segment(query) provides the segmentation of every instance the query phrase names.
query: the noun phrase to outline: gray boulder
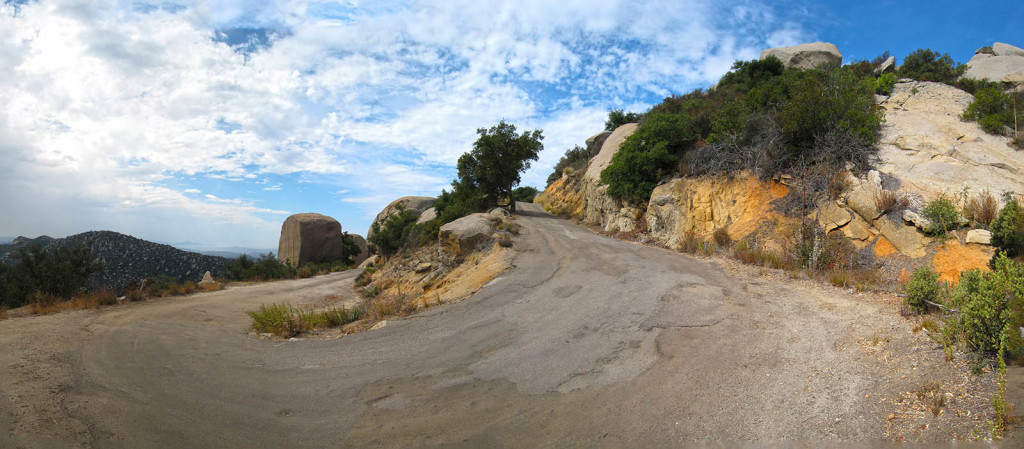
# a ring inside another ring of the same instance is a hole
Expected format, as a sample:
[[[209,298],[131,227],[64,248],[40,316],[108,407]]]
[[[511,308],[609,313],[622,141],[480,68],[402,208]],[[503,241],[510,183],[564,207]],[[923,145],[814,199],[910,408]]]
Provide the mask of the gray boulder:
[[[430,207],[421,213],[417,221],[417,224],[420,224],[436,219],[437,215],[436,211],[434,207]]]
[[[891,56],[885,60],[880,66],[875,69],[874,74],[878,75],[895,72],[895,56]]]
[[[974,229],[969,231],[966,236],[966,243],[973,243],[983,245],[991,245],[991,235],[990,231],[981,229]]]
[[[428,209],[432,209],[436,198],[430,197],[406,196],[397,199],[388,204],[382,211],[378,213],[371,224],[370,228],[367,232],[366,238],[369,239],[373,234],[373,224],[382,222],[389,216],[398,212],[400,206],[408,210],[413,211],[415,215],[419,216]]]
[[[759,59],[763,60],[770,56],[774,56],[781,60],[786,68],[795,68],[801,70],[808,70],[828,64],[841,65],[842,61],[842,56],[837,47],[830,43],[816,42],[793,46],[773,48],[762,51]]]
[[[462,259],[491,240],[494,224],[497,219],[494,215],[483,213],[475,213],[443,225],[439,232],[439,240],[442,249],[458,259]]]
[[[285,221],[282,226],[277,257],[279,261],[285,262],[297,267],[309,262],[330,262],[342,260],[343,248],[341,226],[339,222],[333,218],[315,213],[303,213],[290,216]]]

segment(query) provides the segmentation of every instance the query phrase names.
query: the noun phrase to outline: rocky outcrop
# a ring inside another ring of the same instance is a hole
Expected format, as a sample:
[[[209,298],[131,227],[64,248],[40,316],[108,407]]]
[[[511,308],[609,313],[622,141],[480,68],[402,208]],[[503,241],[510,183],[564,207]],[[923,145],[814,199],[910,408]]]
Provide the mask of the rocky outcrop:
[[[442,251],[454,256],[457,260],[461,260],[487,242],[492,238],[494,224],[498,217],[485,213],[474,213],[441,226],[439,233],[439,240]]]
[[[877,167],[879,171],[898,179],[903,190],[920,193],[923,197],[929,199],[943,193],[952,194],[967,186],[975,193],[986,189],[999,199],[1004,192],[1024,193],[1024,161],[1019,152],[1010,147],[1010,138],[988,134],[975,122],[961,121],[960,116],[973,100],[973,96],[954,87],[939,83],[913,81],[896,84],[892,95],[880,104],[886,113],[879,146],[880,163]]]
[[[967,69],[964,74],[964,78],[1001,82],[1012,88],[1019,88],[1024,87],[1024,50],[1008,44],[996,43],[989,47],[980,48],[967,64]]]
[[[390,203],[376,215],[365,238],[369,239],[373,234],[373,224],[380,223],[389,216],[397,213],[400,207],[404,207],[407,210],[413,211],[415,215],[420,216],[426,211],[433,208],[436,198],[430,197],[407,196],[396,199]]]
[[[340,223],[333,218],[315,213],[303,213],[290,216],[283,223],[279,242],[278,255],[278,260],[296,266],[300,266],[308,262],[331,262],[341,260],[343,253],[343,247]]]
[[[417,221],[417,224],[421,224],[436,219],[437,215],[436,211],[434,207],[430,207],[421,213]]]
[[[635,207],[624,204],[620,201],[611,197],[607,193],[607,185],[602,185],[600,181],[600,174],[611,162],[612,158],[626,138],[632,134],[639,126],[633,122],[621,126],[612,132],[604,142],[599,153],[590,161],[581,183],[582,220],[586,223],[602,226],[606,231],[621,231],[628,232],[634,230],[636,226],[636,222],[643,213]]]
[[[592,136],[585,141],[586,147],[590,156],[593,157],[597,155],[600,151],[604,143],[607,139],[612,133],[611,131],[603,131],[599,133]]]
[[[348,234],[353,240],[355,244],[360,248],[359,253],[352,256],[352,263],[359,265],[369,257],[369,252],[368,243],[365,238],[360,235],[356,234]]]
[[[895,56],[889,56],[886,60],[881,63],[873,72],[877,75],[881,75],[887,73],[893,73],[896,69],[895,60]]]
[[[830,43],[817,42],[793,46],[773,48],[762,51],[759,59],[763,60],[770,56],[774,56],[781,60],[786,68],[793,68],[801,70],[806,70],[811,69],[825,65],[834,65],[838,66],[842,64],[842,56],[837,47]]]
[[[676,178],[655,188],[647,208],[646,225],[652,238],[672,248],[677,248],[688,233],[703,237],[710,236],[716,229],[726,229],[732,239],[739,240],[756,231],[762,224],[770,221],[775,214],[771,202],[785,195],[788,189],[777,182],[761,183],[754,175],[744,174],[736,177]]]

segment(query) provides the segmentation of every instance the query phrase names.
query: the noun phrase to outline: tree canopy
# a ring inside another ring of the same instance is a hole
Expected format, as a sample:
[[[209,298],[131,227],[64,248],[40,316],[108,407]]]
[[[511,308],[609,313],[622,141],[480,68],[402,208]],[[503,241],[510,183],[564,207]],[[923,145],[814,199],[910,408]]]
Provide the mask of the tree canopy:
[[[531,162],[539,159],[539,153],[543,148],[543,136],[541,130],[525,131],[520,134],[514,125],[502,120],[499,124],[488,129],[480,128],[476,131],[479,135],[471,151],[464,154],[458,160],[458,180],[452,183],[458,197],[462,195],[459,189],[472,190],[486,205],[497,205],[504,201],[508,201],[511,212],[515,212],[515,202],[513,198],[513,190],[520,182],[521,173],[531,167]]]

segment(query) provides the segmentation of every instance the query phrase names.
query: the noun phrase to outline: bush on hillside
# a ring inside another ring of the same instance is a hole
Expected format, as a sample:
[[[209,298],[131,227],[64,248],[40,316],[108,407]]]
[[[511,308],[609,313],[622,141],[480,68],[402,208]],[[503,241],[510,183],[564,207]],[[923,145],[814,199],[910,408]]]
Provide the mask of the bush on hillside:
[[[372,235],[368,240],[375,245],[380,253],[385,257],[389,257],[395,254],[402,248],[406,246],[410,233],[415,225],[419,216],[412,211],[407,209],[401,205],[397,205],[396,212],[390,215],[380,222],[375,222],[372,226]]]
[[[64,300],[82,291],[90,277],[104,272],[104,266],[102,262],[93,259],[90,241],[73,245],[63,245],[47,250],[38,245],[19,249],[11,265],[0,264],[0,305],[13,308],[28,304],[31,296],[37,293]]]
[[[898,72],[900,77],[909,78],[922,81],[930,81],[954,84],[966,69],[966,65],[955,62],[947,53],[940,54],[929,49],[919,49],[912,52],[904,58],[903,63]]]
[[[547,179],[547,185],[550,185],[554,182],[560,179],[565,169],[570,168],[576,171],[582,170],[587,164],[590,158],[589,152],[584,148],[577,145],[573,148],[567,149],[565,153],[559,160],[554,167],[554,171]]]
[[[955,205],[952,200],[945,196],[941,196],[927,203],[922,211],[923,217],[931,221],[931,226],[924,230],[928,234],[934,236],[944,236],[949,232],[959,227],[960,221],[960,216]]]
[[[974,94],[975,98],[962,115],[962,120],[977,121],[987,133],[1006,136],[1008,128],[1012,132],[1015,121],[1014,113],[1018,114],[1017,122],[1024,122],[1024,95],[1017,93],[1015,98],[1003,92],[999,87],[990,86],[979,89]],[[1021,106],[1014,107],[1015,103]]]
[[[983,352],[996,353],[1000,349],[1003,337],[1019,336],[1018,328],[1024,321],[1024,265],[1015,263],[1003,254],[996,256],[991,272],[983,272],[977,269],[961,273],[959,282],[953,293],[953,306],[959,310],[959,318],[952,324],[972,347]],[[1020,338],[1009,340],[1010,345],[1006,349],[1012,353],[1021,353]]]
[[[1012,258],[1020,255],[1024,255],[1024,210],[1017,199],[1011,199],[1001,210],[995,220],[991,223],[990,228],[992,235],[991,243],[1003,253]]]
[[[352,236],[348,232],[344,232],[342,236],[343,254],[342,265],[353,265],[356,256],[357,256],[362,252],[362,248],[357,244]]]
[[[880,95],[884,95],[886,96],[891,95],[895,85],[896,81],[896,76],[892,73],[886,73],[877,78],[875,82],[875,92]]]
[[[941,296],[943,292],[943,286],[939,281],[939,275],[930,267],[916,269],[907,282],[905,288],[906,295],[904,298],[904,305],[912,311],[919,314],[924,313],[927,309],[929,301],[937,303],[941,302]]]

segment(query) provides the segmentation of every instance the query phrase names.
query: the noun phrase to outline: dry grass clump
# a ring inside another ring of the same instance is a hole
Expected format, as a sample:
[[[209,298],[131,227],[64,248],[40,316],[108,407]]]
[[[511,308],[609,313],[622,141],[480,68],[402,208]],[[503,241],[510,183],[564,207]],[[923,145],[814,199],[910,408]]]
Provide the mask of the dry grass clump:
[[[283,304],[262,304],[259,309],[246,312],[252,319],[252,329],[260,333],[268,333],[286,338],[293,337],[301,333],[323,328],[338,327],[355,321],[361,318],[365,312],[360,308],[348,309],[344,307],[331,307],[321,310],[317,310],[310,308],[295,307]]]
[[[909,208],[911,204],[909,196],[899,192],[882,189],[875,194],[875,207],[884,215],[901,212]]]
[[[7,308],[6,306],[0,305],[0,320],[6,320],[7,318]]]
[[[728,232],[725,228],[720,228],[715,230],[712,237],[715,243],[720,247],[728,247],[732,242],[731,237]]]
[[[977,226],[987,229],[997,216],[999,211],[999,206],[997,201],[989,191],[985,190],[968,199],[963,206],[963,217]]]
[[[715,243],[703,239],[697,236],[695,232],[691,230],[685,233],[679,245],[679,251],[691,254],[696,254],[704,256],[709,256],[713,254],[717,251],[717,247]]]
[[[117,298],[111,290],[102,290],[100,291],[78,294],[67,300],[51,294],[39,292],[33,295],[30,309],[30,313],[37,315],[46,315],[71,310],[97,309],[103,306],[117,304]]]

